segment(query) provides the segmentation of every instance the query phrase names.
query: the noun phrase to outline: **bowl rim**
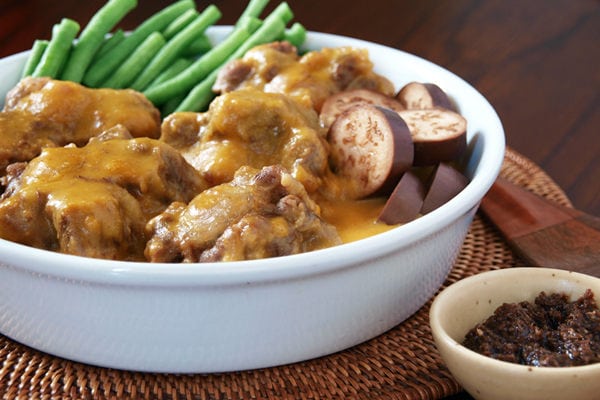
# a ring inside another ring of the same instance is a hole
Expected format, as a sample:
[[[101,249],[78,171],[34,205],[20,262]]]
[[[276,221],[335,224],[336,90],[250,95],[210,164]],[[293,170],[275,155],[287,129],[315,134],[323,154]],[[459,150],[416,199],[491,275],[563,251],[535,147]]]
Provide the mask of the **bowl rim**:
[[[530,267],[510,267],[487,271],[461,279],[442,290],[437,294],[432,303],[429,314],[430,326],[436,342],[440,342],[454,353],[486,368],[502,368],[508,373],[512,371],[517,374],[534,372],[538,375],[549,377],[566,374],[595,373],[600,373],[600,362],[585,365],[565,367],[539,367],[514,363],[486,356],[468,348],[450,336],[441,324],[441,305],[447,297],[459,292],[468,293],[468,288],[482,281],[492,281],[498,277],[509,276],[518,276],[524,273],[542,276],[556,275],[556,279],[567,280],[574,283],[578,278],[582,282],[579,286],[583,288],[586,282],[593,281],[600,285],[600,279],[589,275],[573,271],[551,268],[528,266]],[[596,297],[596,301],[600,303],[600,297]],[[600,294],[594,291],[595,296]]]
[[[247,284],[253,282],[266,282],[284,279],[297,279],[316,274],[329,273],[335,270],[363,264],[373,258],[384,257],[394,250],[388,243],[400,241],[406,246],[423,239],[439,229],[448,225],[478,205],[480,200],[491,186],[500,169],[504,155],[505,143],[504,131],[499,116],[486,98],[462,78],[440,66],[422,58],[398,49],[352,37],[309,31],[304,47],[308,49],[319,47],[348,46],[368,48],[370,52],[374,51],[393,52],[415,64],[413,68],[439,75],[461,87],[461,95],[477,102],[480,109],[478,113],[486,115],[486,127],[497,133],[488,135],[479,161],[486,160],[487,169],[479,168],[465,189],[444,205],[428,214],[397,228],[354,242],[305,253],[265,259],[214,263],[197,263],[175,264],[106,260],[63,254],[31,247],[0,239],[0,254],[10,255],[10,263],[13,268],[23,269],[29,272],[62,279],[73,279],[91,282],[130,285],[134,284],[170,286]],[[231,26],[215,26],[208,29],[209,36],[219,38],[230,30]],[[25,62],[29,50],[0,59],[3,62]]]

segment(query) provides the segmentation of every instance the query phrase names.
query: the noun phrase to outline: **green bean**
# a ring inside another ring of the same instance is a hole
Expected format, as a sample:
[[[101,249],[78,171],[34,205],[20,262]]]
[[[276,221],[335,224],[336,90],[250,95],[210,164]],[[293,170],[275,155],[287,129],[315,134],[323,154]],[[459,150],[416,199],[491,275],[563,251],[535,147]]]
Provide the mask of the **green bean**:
[[[218,69],[216,69],[201,82],[193,88],[174,110],[175,112],[190,111],[199,111],[204,110],[216,95],[212,91],[212,87],[216,81],[218,74]]]
[[[266,17],[263,23],[243,45],[239,47],[231,57],[231,59],[240,58],[250,49],[256,46],[276,40],[283,36],[287,23],[293,18],[293,13],[286,1],[282,2]]]
[[[182,57],[178,59],[166,69],[149,85],[149,89],[155,87],[160,84],[170,79],[179,74],[191,65],[193,62],[191,59]]]
[[[87,86],[96,87],[110,75],[152,32],[161,31],[167,27],[173,20],[186,11],[195,7],[194,0],[181,0],[159,11],[144,21],[128,36],[116,47],[112,49],[94,62],[85,74],[83,81]]]
[[[154,87],[144,91],[144,94],[153,104],[158,105],[165,103],[170,98],[174,96],[186,93],[227,59],[244,41],[250,37],[251,33],[246,27],[246,24],[237,28],[220,43],[193,63],[193,64],[180,74]]]
[[[181,103],[186,96],[186,94],[182,94],[184,95],[180,95],[170,98],[165,104],[160,107],[161,115],[163,118],[174,112],[179,104]]]
[[[149,88],[153,87],[175,76],[185,69],[191,65],[193,61],[187,58],[180,58],[153,81]],[[173,97],[160,107],[161,113],[163,117],[171,113],[183,99],[185,96],[185,94]]]
[[[33,72],[40,61],[45,51],[48,46],[49,42],[48,40],[35,40],[32,46],[30,54],[26,62],[22,72],[22,77],[30,76]]]
[[[74,39],[79,31],[80,27],[78,23],[68,18],[63,18],[59,24],[54,25],[51,39],[32,75],[36,77],[44,76],[57,78],[68,56],[72,46]]]
[[[166,40],[169,40],[179,32],[185,28],[191,22],[198,17],[199,13],[196,9],[189,9],[173,21],[164,29],[162,33]]]
[[[106,34],[130,11],[137,5],[137,0],[110,0],[99,10],[98,10],[81,33],[78,41],[74,46],[70,56],[61,75],[61,79],[80,83],[94,55],[101,45]]]
[[[158,32],[152,32],[146,39],[116,71],[107,81],[102,84],[103,87],[116,88],[116,89],[125,88],[130,84],[154,55],[164,46],[166,42],[163,36]]]
[[[183,55],[187,57],[193,57],[202,55],[207,52],[210,51],[213,46],[209,37],[205,33],[198,36],[184,51]],[[247,24],[246,26],[249,31],[253,32],[257,29],[262,25],[262,21],[256,17],[246,16],[240,20],[239,24]],[[236,25],[237,28],[241,25]]]
[[[209,26],[214,24],[222,15],[220,11],[216,6],[211,4],[202,12],[198,18],[191,23],[174,37],[161,49],[133,83],[130,87],[141,92],[170,64],[179,57],[185,47],[194,40],[194,38],[203,33]]]
[[[125,38],[125,32],[121,29],[116,30],[111,36],[106,39],[101,46],[94,56],[92,61],[92,65],[96,61],[121,43]]]
[[[263,22],[262,20],[256,17],[249,16],[245,16],[241,22],[240,21],[240,25],[237,25],[233,28],[236,29],[243,26],[249,31],[253,33],[259,28],[262,26]]]
[[[268,4],[269,0],[250,0],[246,7],[243,11],[236,23],[235,26],[238,26],[242,24],[245,17],[251,17],[258,18],[263,11],[267,4]]]
[[[228,62],[234,59],[239,58],[245,54],[247,50],[258,45],[270,42],[282,36],[285,30],[285,26],[293,17],[293,13],[286,2],[282,2],[278,7],[269,14],[260,27],[222,64],[216,68],[201,82],[193,88],[182,102],[177,107],[174,111],[199,111],[206,108],[214,96],[212,91],[212,87],[217,79],[219,70]]]
[[[290,28],[286,30],[284,34],[283,39],[289,42],[298,48],[303,44],[306,38],[307,33],[306,29],[303,25],[296,21]]]
[[[213,47],[210,39],[206,34],[202,34],[195,38],[193,42],[186,48],[185,48],[183,52],[183,56],[188,57],[195,57],[203,54],[209,51]]]

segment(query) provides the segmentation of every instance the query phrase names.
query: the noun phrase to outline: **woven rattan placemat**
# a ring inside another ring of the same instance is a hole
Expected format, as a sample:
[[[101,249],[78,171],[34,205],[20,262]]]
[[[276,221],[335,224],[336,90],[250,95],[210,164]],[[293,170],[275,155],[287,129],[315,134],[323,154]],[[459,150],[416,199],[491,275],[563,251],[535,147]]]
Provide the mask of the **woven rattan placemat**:
[[[29,348],[0,335],[0,394],[4,399],[25,398],[59,399],[70,398],[207,399],[437,399],[457,393],[461,389],[448,372],[435,349],[428,322],[430,301],[408,320],[382,335],[345,351],[310,361],[273,368],[224,374],[194,375],[179,375],[139,373],[94,367],[54,357]],[[477,213],[460,254],[444,286],[463,278],[484,271],[518,265],[519,263],[497,232]],[[549,177],[528,159],[509,149],[506,154],[502,175],[515,182],[564,205],[571,205],[565,195]]]

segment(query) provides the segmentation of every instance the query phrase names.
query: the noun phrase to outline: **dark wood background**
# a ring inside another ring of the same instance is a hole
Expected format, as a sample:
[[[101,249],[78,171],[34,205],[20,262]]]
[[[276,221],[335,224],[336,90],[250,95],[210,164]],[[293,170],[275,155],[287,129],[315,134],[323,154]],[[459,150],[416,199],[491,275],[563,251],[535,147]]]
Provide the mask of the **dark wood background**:
[[[456,73],[482,92],[496,109],[504,125],[508,145],[540,165],[567,193],[577,208],[595,215],[600,215],[600,2],[595,0],[376,0],[351,2],[347,0],[288,0],[298,20],[311,30],[351,36],[383,44],[421,56]],[[28,49],[35,38],[50,38],[51,26],[63,17],[72,17],[84,25],[104,1],[58,0],[3,0],[0,4],[0,57]],[[140,0],[138,8],[126,18],[122,27],[130,28],[172,1],[166,0]],[[227,24],[234,22],[245,5],[245,1],[215,1],[224,15],[220,23]],[[197,1],[199,8],[208,3]]]

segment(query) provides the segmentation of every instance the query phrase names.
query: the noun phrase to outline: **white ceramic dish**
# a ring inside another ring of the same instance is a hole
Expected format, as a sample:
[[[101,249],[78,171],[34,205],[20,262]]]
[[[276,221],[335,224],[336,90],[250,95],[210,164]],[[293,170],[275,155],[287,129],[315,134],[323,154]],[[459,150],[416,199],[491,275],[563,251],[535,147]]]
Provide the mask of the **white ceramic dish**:
[[[143,371],[180,372],[212,372],[250,369],[290,363],[333,353],[370,339],[397,325],[420,308],[441,286],[457,255],[479,202],[498,174],[504,155],[504,137],[501,123],[493,108],[479,92],[457,76],[434,64],[404,52],[352,38],[310,32],[305,46],[309,49],[346,45],[367,48],[378,72],[390,78],[398,87],[412,80],[435,82],[449,93],[469,122],[470,159],[466,170],[473,180],[465,190],[441,208],[407,225],[361,241],[310,253],[256,261],[183,265],[116,262],[57,254],[0,240],[0,333],[32,347],[62,357],[96,365]],[[0,93],[2,97],[17,81],[27,54],[22,53],[0,60]],[[208,33],[214,38],[222,37],[230,28],[217,26]]]
[[[591,289],[595,295],[597,303],[600,292],[600,279],[587,275],[561,270],[531,267],[533,268],[513,268],[487,272],[464,279],[448,287],[437,296],[432,305],[430,312],[431,327],[436,344],[447,366],[459,383],[476,399],[497,400],[513,399],[528,400],[557,400],[570,399],[587,400],[597,399],[600,392],[600,363],[583,366],[558,368],[554,367],[532,367],[496,360],[479,354],[466,348],[460,344],[469,330],[493,314],[494,310],[503,303],[514,303],[522,301],[532,301],[542,291],[549,293],[566,293],[573,300],[579,298],[586,289]]]

